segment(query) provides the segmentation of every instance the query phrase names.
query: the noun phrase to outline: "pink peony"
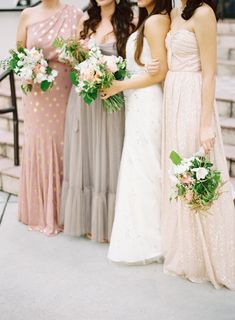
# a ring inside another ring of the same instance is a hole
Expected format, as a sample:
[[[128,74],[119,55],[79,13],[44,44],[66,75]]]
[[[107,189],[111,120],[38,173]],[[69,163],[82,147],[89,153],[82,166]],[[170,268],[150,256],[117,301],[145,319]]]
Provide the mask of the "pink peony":
[[[118,71],[118,67],[116,61],[117,57],[116,59],[116,56],[106,56],[105,58],[107,65],[108,69],[113,73],[114,73]]]

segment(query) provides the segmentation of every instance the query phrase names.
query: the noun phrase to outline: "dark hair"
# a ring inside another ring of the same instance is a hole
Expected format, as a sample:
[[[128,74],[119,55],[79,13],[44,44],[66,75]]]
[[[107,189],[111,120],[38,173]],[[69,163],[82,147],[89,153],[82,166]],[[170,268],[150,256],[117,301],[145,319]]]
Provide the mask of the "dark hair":
[[[135,60],[139,65],[143,66],[143,64],[140,60],[143,48],[144,34],[144,29],[145,23],[148,18],[153,15],[160,14],[164,14],[164,15],[168,14],[170,17],[170,13],[172,9],[172,0],[155,0],[155,6],[151,13],[149,15],[146,8],[139,8],[139,19],[137,27],[138,31],[135,54]]]
[[[204,4],[206,4],[210,6],[213,10],[215,14],[215,15],[217,19],[217,0],[188,0],[186,4],[186,6],[183,11],[181,17],[185,20],[189,20],[193,15],[196,9]]]
[[[134,24],[132,23],[134,14],[133,13],[130,2],[129,0],[120,0],[119,4],[116,3],[116,7],[114,12],[111,18],[111,22],[113,27],[113,31],[117,41],[117,51],[120,56],[125,57],[126,55],[126,45],[128,38],[135,28]],[[101,8],[97,4],[96,0],[90,0],[89,7],[87,11],[89,18],[85,21],[83,25],[83,29],[80,34],[81,38],[84,39],[88,36],[90,32],[95,33],[98,26],[101,21]]]

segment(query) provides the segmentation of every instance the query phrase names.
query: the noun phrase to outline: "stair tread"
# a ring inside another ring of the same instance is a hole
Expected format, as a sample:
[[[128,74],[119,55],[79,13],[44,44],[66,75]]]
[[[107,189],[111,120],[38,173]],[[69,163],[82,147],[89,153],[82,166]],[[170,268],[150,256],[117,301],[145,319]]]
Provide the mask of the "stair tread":
[[[11,131],[7,131],[0,129],[0,141],[1,143],[13,145],[13,133]],[[23,134],[19,134],[19,145],[22,146],[23,144]]]
[[[218,59],[217,62],[218,64],[222,64],[230,66],[235,66],[235,60],[223,59]]]
[[[235,118],[220,118],[220,123],[221,127],[228,129],[235,129]]]
[[[230,101],[235,102],[235,89],[234,91],[235,85],[235,76],[219,76],[217,77],[216,88],[216,98],[217,100]]]
[[[12,113],[7,113],[5,114],[0,114],[0,118],[8,119],[13,120],[13,118]],[[18,115],[19,122],[23,122],[23,116],[20,112]]]
[[[231,160],[235,161],[235,146],[231,145],[224,145],[224,147],[226,158]]]
[[[19,179],[20,177],[20,173],[21,171],[20,166],[14,166],[12,163],[12,166],[10,168],[2,170],[1,173],[8,176],[14,177]]]
[[[0,172],[7,170],[13,167],[14,166],[13,161],[14,160],[8,159],[10,158],[0,157]]]
[[[10,88],[1,88],[0,86],[0,96],[7,97],[9,97],[11,94]],[[17,85],[16,88],[16,95],[17,99],[21,99],[22,98],[22,94],[21,90],[17,88]]]

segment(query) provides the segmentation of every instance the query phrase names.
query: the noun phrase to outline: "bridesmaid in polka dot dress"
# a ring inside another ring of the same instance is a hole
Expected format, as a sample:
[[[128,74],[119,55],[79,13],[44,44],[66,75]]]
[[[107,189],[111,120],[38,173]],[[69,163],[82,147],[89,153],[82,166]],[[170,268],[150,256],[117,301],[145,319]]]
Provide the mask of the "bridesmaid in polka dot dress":
[[[35,47],[42,48],[45,56],[49,61],[50,66],[58,71],[58,75],[52,89],[44,93],[36,86],[33,89],[27,96],[23,95],[24,115],[24,125],[25,129],[21,177],[20,182],[19,211],[19,220],[23,223],[29,226],[29,230],[37,230],[49,235],[57,234],[62,229],[58,222],[60,200],[61,186],[63,175],[63,144],[65,115],[68,97],[71,89],[71,84],[69,78],[69,69],[63,64],[58,62],[56,52],[52,45],[55,38],[59,36],[66,38],[75,37],[78,23],[82,15],[81,11],[72,6],[62,4],[57,0],[44,0],[41,5],[24,10],[21,17],[18,30],[17,41],[20,42],[29,49]]]

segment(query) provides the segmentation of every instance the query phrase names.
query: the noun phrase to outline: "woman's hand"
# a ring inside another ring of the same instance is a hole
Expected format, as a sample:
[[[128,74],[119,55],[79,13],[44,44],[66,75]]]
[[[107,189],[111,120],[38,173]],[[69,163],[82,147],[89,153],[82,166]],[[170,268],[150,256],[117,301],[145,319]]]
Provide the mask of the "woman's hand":
[[[160,61],[157,59],[153,59],[150,63],[146,64],[145,67],[146,72],[150,73],[149,74],[154,76],[155,75],[160,71]]]
[[[208,127],[202,127],[200,130],[200,141],[201,145],[203,148],[206,154],[208,154],[213,148],[215,141],[215,134],[213,128],[210,126],[206,126]]]
[[[122,83],[124,83],[124,81],[120,81],[114,80],[110,88],[104,89],[101,94],[101,99],[105,100],[112,96],[117,94],[118,93],[124,90],[123,85],[122,87]]]

